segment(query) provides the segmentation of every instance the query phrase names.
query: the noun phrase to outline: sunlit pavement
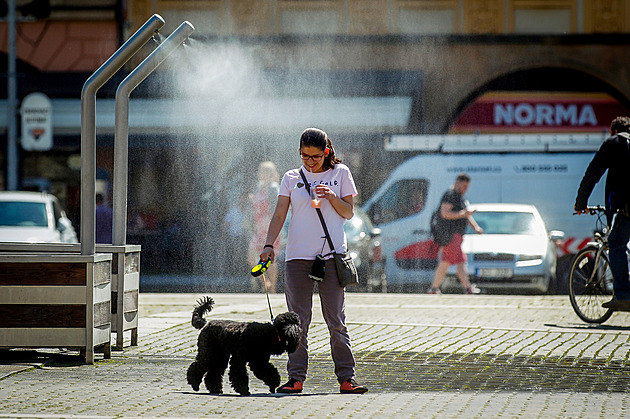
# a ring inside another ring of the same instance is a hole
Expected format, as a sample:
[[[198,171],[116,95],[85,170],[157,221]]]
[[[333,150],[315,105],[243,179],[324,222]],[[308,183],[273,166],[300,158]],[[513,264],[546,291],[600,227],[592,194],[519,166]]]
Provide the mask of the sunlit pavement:
[[[562,417],[627,416],[630,410],[630,313],[616,313],[603,326],[586,325],[574,314],[566,296],[516,296],[384,294],[347,294],[347,319],[357,362],[357,379],[371,389],[365,395],[339,395],[329,351],[328,333],[322,319],[317,295],[314,299],[314,321],[309,335],[311,358],[309,376],[300,395],[269,395],[262,383],[250,374],[251,397],[236,396],[226,379],[223,396],[213,396],[204,391],[194,392],[186,383],[185,370],[195,356],[197,331],[190,326],[190,312],[200,294],[141,294],[140,301],[139,347],[129,347],[129,335],[123,352],[112,352],[112,360],[103,360],[100,354],[94,366],[79,365],[75,353],[48,351],[1,354],[13,358],[0,367],[0,417],[287,417],[304,416],[411,417]],[[206,318],[267,321],[270,317],[265,294],[213,294],[217,306]],[[283,295],[270,295],[274,315],[286,310]],[[273,360],[285,379],[286,355]]]

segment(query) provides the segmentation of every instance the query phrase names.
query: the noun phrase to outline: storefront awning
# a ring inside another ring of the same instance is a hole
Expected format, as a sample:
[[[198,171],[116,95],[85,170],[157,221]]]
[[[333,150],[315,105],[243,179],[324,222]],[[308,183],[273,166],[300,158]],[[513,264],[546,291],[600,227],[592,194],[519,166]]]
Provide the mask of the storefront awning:
[[[144,99],[130,99],[129,120],[130,134],[137,135],[161,133],[178,134],[230,133],[238,135],[256,132],[292,132],[311,126],[318,126],[335,133],[352,132],[391,134],[407,132],[412,104],[412,97],[386,96],[387,97],[255,98],[232,100]],[[55,135],[80,135],[80,99],[52,99],[53,109],[53,129]],[[115,99],[96,99],[96,125],[98,134],[114,134],[115,111]],[[7,123],[6,100],[1,100],[0,105],[0,129],[6,130]]]

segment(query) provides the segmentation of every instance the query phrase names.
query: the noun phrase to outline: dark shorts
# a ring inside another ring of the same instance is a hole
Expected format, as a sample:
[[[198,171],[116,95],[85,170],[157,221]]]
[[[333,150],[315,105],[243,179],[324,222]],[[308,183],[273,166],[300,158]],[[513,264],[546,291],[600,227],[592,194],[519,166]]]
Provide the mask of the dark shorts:
[[[450,264],[458,264],[466,262],[466,257],[461,248],[463,237],[461,234],[455,233],[450,243],[442,248],[441,260],[449,263]]]

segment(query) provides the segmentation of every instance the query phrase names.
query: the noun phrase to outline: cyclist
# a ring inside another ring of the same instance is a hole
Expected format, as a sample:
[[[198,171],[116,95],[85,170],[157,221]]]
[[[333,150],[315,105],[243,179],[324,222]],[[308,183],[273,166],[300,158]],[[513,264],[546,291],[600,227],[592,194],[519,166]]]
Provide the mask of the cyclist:
[[[607,219],[610,226],[614,213],[618,213],[608,239],[610,267],[613,275],[613,285],[614,295],[613,299],[603,304],[602,307],[617,310],[630,310],[630,284],[626,251],[630,236],[630,189],[627,184],[630,177],[630,117],[621,116],[614,119],[611,124],[610,131],[611,136],[604,141],[587,168],[578,190],[574,209],[579,214],[587,213],[587,205],[588,199],[595,185],[604,173],[608,170],[605,188],[605,202]]]

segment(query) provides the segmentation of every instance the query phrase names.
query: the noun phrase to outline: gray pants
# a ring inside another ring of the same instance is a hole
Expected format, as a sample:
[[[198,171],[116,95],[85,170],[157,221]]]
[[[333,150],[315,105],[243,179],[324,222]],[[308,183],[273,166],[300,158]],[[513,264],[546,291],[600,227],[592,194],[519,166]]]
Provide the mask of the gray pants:
[[[323,281],[317,284],[320,298],[323,317],[329,329],[331,350],[336,375],[339,383],[355,378],[355,362],[352,352],[349,334],[345,322],[345,290],[338,283],[334,261],[331,259],[326,261],[326,273]],[[289,377],[303,382],[306,378],[308,363],[308,331],[312,317],[312,300],[315,282],[307,277],[314,261],[310,260],[291,260],[286,262],[285,269],[285,296],[289,310],[297,313],[300,319],[303,332],[301,343],[297,350],[288,356],[287,370]]]

